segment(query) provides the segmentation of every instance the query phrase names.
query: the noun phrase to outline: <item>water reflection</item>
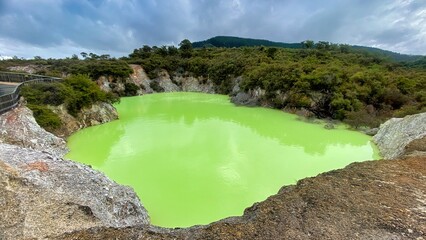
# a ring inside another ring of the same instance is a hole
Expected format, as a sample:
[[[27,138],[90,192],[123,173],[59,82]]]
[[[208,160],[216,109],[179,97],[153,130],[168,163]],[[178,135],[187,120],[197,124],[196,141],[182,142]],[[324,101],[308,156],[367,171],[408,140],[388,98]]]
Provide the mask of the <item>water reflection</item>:
[[[296,116],[278,111],[262,108],[254,108],[236,107],[224,100],[228,97],[223,96],[221,101],[211,101],[203,99],[203,95],[196,95],[186,98],[177,95],[169,94],[166,96],[161,96],[161,101],[166,104],[156,105],[155,103],[158,99],[155,97],[146,101],[140,98],[135,101],[140,102],[140,108],[130,108],[124,107],[122,113],[129,117],[139,116],[134,118],[135,122],[139,121],[140,116],[151,121],[163,121],[166,123],[172,123],[181,122],[186,125],[190,126],[197,122],[211,120],[217,120],[231,122],[242,127],[246,127],[263,137],[277,139],[282,145],[302,147],[306,153],[313,154],[324,154],[325,150],[328,145],[342,145],[363,146],[369,143],[369,138],[355,138],[347,137],[348,131],[342,131],[328,130],[324,128],[319,128],[317,124],[302,124],[298,121]],[[265,118],[269,120],[265,125]],[[353,132],[354,135],[362,133]],[[200,103],[204,106],[200,109]],[[132,112],[126,112],[127,108]]]

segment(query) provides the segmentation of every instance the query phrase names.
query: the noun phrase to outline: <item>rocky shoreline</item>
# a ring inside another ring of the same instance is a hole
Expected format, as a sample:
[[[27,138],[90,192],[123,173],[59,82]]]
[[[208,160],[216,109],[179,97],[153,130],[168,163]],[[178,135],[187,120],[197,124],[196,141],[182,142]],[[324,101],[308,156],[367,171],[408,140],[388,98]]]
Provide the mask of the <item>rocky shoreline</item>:
[[[385,159],[395,159],[354,163],[343,169],[321,174],[316,177],[300,180],[296,185],[283,187],[277,194],[247,209],[243,216],[224,219],[207,225],[181,229],[166,229],[150,225],[148,216],[141,202],[131,188],[119,185],[110,180],[103,174],[85,165],[62,159],[67,150],[64,140],[40,128],[35,121],[30,110],[22,106],[0,116],[0,239],[415,239],[426,240],[426,113],[409,116],[403,119],[392,119],[382,125],[374,139]],[[153,92],[152,86],[168,91],[179,91],[184,90],[214,93],[213,84],[184,76],[178,81],[164,73],[157,79],[150,80],[140,66],[133,65],[134,73],[127,81],[144,86],[140,94]],[[67,124],[57,135],[65,137],[81,128],[106,122],[116,119],[117,115],[113,108],[100,104],[87,109],[77,118],[72,119],[58,107],[54,110]],[[263,93],[259,90],[240,97],[247,104],[261,104],[256,98]],[[111,81],[102,77],[97,83],[107,91],[111,91]],[[237,78],[234,88],[235,98],[239,94]],[[114,83],[116,88],[125,83]]]

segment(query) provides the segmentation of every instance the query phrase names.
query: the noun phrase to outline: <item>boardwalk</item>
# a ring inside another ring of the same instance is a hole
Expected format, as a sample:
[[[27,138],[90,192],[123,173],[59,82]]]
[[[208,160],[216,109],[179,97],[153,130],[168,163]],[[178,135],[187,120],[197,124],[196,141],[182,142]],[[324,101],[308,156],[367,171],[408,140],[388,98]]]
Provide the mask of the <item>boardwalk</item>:
[[[0,83],[0,96],[12,93],[15,90],[16,86],[6,85]]]
[[[45,81],[50,82],[55,81],[59,81],[62,79],[52,77],[37,75],[30,74],[20,73],[0,72],[0,114],[5,112],[17,106],[19,99],[19,91],[22,85],[28,83],[44,82]]]
[[[0,96],[7,94],[8,94],[12,93],[19,84],[20,83],[3,82],[0,81]]]

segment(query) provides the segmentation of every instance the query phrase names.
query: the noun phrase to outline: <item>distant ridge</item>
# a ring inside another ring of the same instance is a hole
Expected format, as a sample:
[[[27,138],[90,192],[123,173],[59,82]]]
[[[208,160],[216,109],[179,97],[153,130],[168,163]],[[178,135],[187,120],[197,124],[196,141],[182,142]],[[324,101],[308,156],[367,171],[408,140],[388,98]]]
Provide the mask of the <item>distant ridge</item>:
[[[193,42],[192,44],[194,48],[211,47],[222,47],[226,48],[241,47],[252,47],[257,46],[274,47],[289,48],[296,49],[300,49],[304,47],[301,43],[291,43],[275,42],[267,40],[246,38],[227,36],[217,36],[203,41]],[[388,58],[394,61],[399,62],[413,62],[419,60],[424,57],[420,55],[414,55],[402,54],[390,51],[372,47],[361,46],[353,45],[349,45],[352,49],[358,52],[363,52],[372,54],[377,55],[384,58]]]
[[[262,46],[274,47],[291,48],[301,48],[303,47],[301,43],[289,43],[275,42],[267,40],[259,39],[244,38],[228,36],[217,36],[207,40],[193,43],[192,44],[194,48],[211,47],[223,47],[227,48],[238,47],[242,47],[247,46],[245,47]]]

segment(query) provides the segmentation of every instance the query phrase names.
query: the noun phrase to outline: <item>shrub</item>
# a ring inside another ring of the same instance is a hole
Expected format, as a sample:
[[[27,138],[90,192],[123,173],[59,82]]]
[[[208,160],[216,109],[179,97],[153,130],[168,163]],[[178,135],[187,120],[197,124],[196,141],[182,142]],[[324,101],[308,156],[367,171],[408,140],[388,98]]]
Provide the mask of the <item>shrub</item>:
[[[150,87],[156,92],[164,92],[164,90],[160,85],[158,81],[151,81],[150,83]]]
[[[44,83],[30,84],[24,85],[21,89],[21,95],[23,95],[29,103],[34,104],[39,104],[52,105],[56,106],[62,104],[65,100],[71,93],[67,87],[63,83],[57,82],[51,83]]]
[[[52,131],[58,129],[61,125],[62,124],[60,118],[52,111],[45,106],[44,105],[40,105],[28,104],[28,108],[30,108],[33,112],[34,117],[39,125],[48,131]]]
[[[70,88],[72,94],[68,95],[65,101],[68,112],[75,117],[82,108],[91,106],[94,103],[100,101],[113,103],[118,100],[111,95],[112,94],[107,94],[98,87],[95,82],[91,81],[87,75],[73,75],[64,80],[64,84]]]
[[[125,90],[124,92],[125,96],[133,96],[137,95],[137,91],[140,89],[136,84],[132,83],[125,83]]]

